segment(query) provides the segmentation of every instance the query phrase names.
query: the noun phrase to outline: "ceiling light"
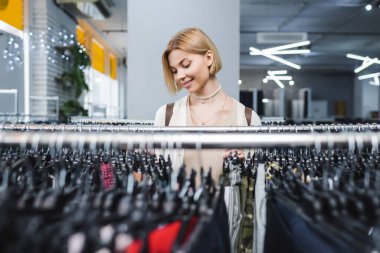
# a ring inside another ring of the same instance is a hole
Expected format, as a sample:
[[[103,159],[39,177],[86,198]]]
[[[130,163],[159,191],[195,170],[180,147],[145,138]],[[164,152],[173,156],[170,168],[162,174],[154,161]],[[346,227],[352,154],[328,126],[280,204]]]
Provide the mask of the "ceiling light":
[[[299,47],[309,45],[310,43],[310,41],[302,41],[304,42],[300,42],[288,44],[276,47],[265,49],[262,51],[273,52],[271,53],[276,52],[287,49]]]
[[[286,70],[279,70],[277,71],[267,71],[268,76],[266,76],[263,80],[264,83],[266,83],[270,80],[274,81],[280,88],[284,88],[285,87],[283,83],[280,81],[291,81],[292,79],[292,77],[290,76],[285,76],[283,75],[288,73],[287,72]]]
[[[241,85],[242,84],[242,80],[238,80],[238,85]]]
[[[357,73],[358,73],[363,70],[367,68],[373,64],[380,64],[380,62],[378,58],[371,58],[367,56],[365,57],[357,55],[351,54],[347,54],[346,57],[353,59],[362,61],[362,65],[355,69],[354,72]]]
[[[371,11],[372,9],[372,5],[371,4],[367,4],[365,7],[365,8],[367,11]]]
[[[301,46],[305,46],[310,44],[310,41],[303,41],[301,42],[293,43],[275,47],[264,49],[262,50],[252,47],[249,48],[250,52],[250,55],[261,55],[289,66],[296,69],[301,69],[301,66],[288,61],[274,55],[298,54],[306,54],[310,53],[310,49],[294,49],[291,48],[296,48]],[[288,49],[292,49],[292,50],[286,50]]]
[[[289,80],[289,85],[292,86],[296,83],[292,80],[290,82]]]
[[[380,86],[380,82],[379,78],[380,76],[380,72],[376,73],[374,73],[358,76],[358,79],[361,80],[373,78],[373,81],[368,82],[372,85]]]
[[[262,103],[268,103],[269,101],[269,99],[265,98],[263,98],[262,101]]]
[[[358,76],[358,79],[361,80],[372,78],[375,78],[380,76],[380,72],[378,73],[373,73],[364,75]]]

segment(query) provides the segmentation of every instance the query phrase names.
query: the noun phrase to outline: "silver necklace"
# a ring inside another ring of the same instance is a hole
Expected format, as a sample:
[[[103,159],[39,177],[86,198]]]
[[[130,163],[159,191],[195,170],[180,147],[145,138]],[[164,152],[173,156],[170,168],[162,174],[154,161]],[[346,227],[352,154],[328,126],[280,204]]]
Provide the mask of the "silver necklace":
[[[211,94],[207,96],[198,96],[194,94],[191,93],[191,97],[192,96],[197,99],[200,100],[205,101],[210,99],[217,95],[222,89],[222,88],[220,85],[219,87],[216,91]]]

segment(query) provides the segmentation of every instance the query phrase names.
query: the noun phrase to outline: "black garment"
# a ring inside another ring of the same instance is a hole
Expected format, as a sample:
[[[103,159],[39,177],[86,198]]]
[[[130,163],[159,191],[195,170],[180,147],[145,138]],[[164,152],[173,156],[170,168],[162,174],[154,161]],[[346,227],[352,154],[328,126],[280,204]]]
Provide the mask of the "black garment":
[[[292,209],[285,204],[278,201],[272,197],[267,199],[267,216],[266,231],[264,247],[264,253],[287,253],[302,253],[306,252],[311,253],[352,253],[357,252],[356,250],[343,243],[337,238],[326,233],[321,233],[315,228],[308,223]]]
[[[230,253],[231,249],[229,235],[228,221],[228,217],[226,208],[223,196],[224,196],[224,192],[222,189],[219,194],[217,202],[213,209],[212,215],[204,215],[200,220],[193,233],[184,247],[183,252],[190,253]]]

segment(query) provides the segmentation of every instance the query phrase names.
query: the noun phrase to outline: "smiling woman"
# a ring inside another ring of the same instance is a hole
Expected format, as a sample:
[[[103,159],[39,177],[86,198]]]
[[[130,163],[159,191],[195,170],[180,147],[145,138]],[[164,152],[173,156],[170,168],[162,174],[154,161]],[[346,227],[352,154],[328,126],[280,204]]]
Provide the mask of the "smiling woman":
[[[187,28],[178,32],[169,42],[162,56],[162,62],[165,81],[169,92],[174,94],[185,88],[189,94],[173,104],[164,105],[156,111],[155,125],[160,126],[237,126],[260,125],[260,119],[256,113],[225,93],[216,76],[222,66],[222,62],[218,51],[215,45],[209,37],[199,28]],[[187,150],[168,150],[164,155],[170,155],[173,163],[173,168],[178,168],[184,163],[188,169],[195,168],[212,168],[212,176],[217,181],[222,171],[223,158],[227,156],[231,150],[205,150],[201,151]],[[244,159],[244,152],[240,151],[238,153],[240,158]]]

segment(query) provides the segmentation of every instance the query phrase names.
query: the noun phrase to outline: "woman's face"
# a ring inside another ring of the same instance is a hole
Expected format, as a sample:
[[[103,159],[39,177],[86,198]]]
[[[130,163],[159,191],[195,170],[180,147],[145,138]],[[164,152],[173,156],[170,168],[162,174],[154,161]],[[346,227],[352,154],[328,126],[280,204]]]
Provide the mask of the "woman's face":
[[[209,66],[211,66],[213,58],[212,52],[208,51],[205,55],[195,54],[188,53],[184,51],[179,49],[175,49],[170,53],[168,57],[169,65],[174,77],[176,84],[181,86],[191,93],[201,93],[208,81],[210,76],[209,73]]]

